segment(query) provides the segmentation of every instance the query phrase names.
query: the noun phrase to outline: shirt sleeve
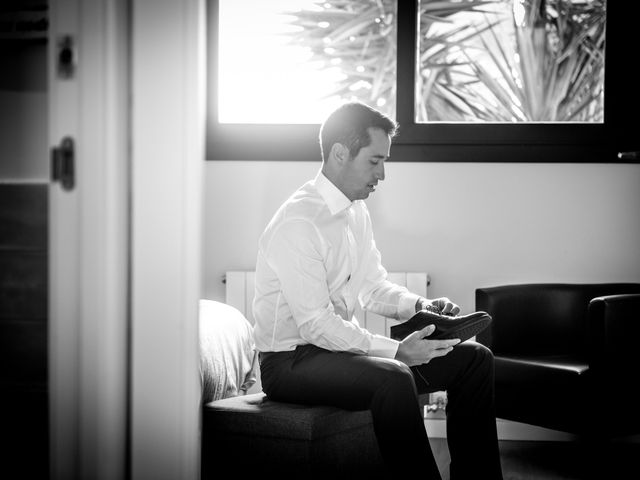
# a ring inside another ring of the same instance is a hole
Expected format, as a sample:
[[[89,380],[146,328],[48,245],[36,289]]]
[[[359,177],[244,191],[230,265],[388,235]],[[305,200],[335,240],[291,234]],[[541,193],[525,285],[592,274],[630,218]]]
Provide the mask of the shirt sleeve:
[[[364,207],[363,212],[365,216],[365,231],[364,236],[366,247],[364,254],[366,270],[363,285],[359,294],[359,300],[363,308],[383,316],[403,320],[407,320],[415,314],[415,306],[420,296],[409,291],[406,287],[390,282],[387,278],[388,274],[381,261],[381,255],[375,243],[372,231],[368,210]]]
[[[337,315],[331,302],[324,263],[324,250],[331,247],[323,244],[321,236],[313,224],[301,219],[284,222],[273,235],[268,250],[267,260],[279,279],[283,296],[298,327],[300,336],[306,341],[319,347],[334,351],[347,351],[362,354],[379,354],[383,352],[395,356],[398,342],[372,333]]]

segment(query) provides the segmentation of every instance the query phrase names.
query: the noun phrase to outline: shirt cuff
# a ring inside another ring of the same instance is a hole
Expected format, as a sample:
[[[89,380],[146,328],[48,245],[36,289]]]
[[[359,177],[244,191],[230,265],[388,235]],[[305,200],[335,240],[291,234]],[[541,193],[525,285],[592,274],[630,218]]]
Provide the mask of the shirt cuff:
[[[416,302],[421,298],[425,298],[418,295],[411,293],[404,293],[400,298],[398,305],[398,316],[400,320],[407,320],[416,314]]]
[[[396,340],[380,335],[374,334],[371,340],[370,347],[367,356],[373,356],[393,359],[396,355],[398,347],[400,342]]]

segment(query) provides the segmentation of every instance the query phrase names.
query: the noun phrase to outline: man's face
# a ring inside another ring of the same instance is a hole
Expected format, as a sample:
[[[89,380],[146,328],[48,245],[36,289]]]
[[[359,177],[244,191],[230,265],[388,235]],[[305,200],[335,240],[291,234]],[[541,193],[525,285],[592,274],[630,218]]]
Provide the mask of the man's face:
[[[368,146],[361,148],[356,156],[348,159],[344,164],[341,174],[342,186],[341,191],[352,201],[360,199],[366,199],[375,189],[377,183],[385,178],[384,162],[389,157],[390,151],[391,141],[389,137],[382,129],[376,128],[369,128],[368,131],[370,135],[371,142]]]

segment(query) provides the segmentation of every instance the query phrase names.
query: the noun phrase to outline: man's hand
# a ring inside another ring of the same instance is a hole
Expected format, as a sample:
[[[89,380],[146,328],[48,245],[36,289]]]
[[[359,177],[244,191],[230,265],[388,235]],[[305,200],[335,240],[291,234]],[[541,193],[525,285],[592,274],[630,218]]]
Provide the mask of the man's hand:
[[[410,366],[412,366],[429,363],[434,358],[441,357],[449,353],[454,348],[452,347],[461,341],[459,339],[431,340],[425,338],[432,334],[435,329],[435,325],[428,325],[422,329],[414,332],[407,336],[399,345],[395,358]]]
[[[439,310],[440,314],[447,315],[457,315],[460,311],[460,307],[454,303],[447,297],[441,297],[429,300],[424,298],[420,298],[416,304],[416,313],[421,310],[425,309],[430,310],[433,308]]]

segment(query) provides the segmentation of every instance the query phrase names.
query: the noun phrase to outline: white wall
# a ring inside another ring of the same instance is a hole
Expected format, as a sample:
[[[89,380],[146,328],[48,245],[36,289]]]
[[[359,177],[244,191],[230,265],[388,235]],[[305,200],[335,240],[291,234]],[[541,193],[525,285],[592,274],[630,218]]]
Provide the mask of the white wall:
[[[432,279],[429,296],[449,296],[467,312],[474,309],[476,287],[507,283],[640,281],[640,165],[570,164],[388,163],[386,179],[368,201],[377,241],[385,265],[389,271],[428,271]],[[297,187],[317,172],[320,162],[207,161],[205,166],[204,245],[204,296],[224,302],[223,273],[233,269],[254,270],[258,237],[279,204]]]

